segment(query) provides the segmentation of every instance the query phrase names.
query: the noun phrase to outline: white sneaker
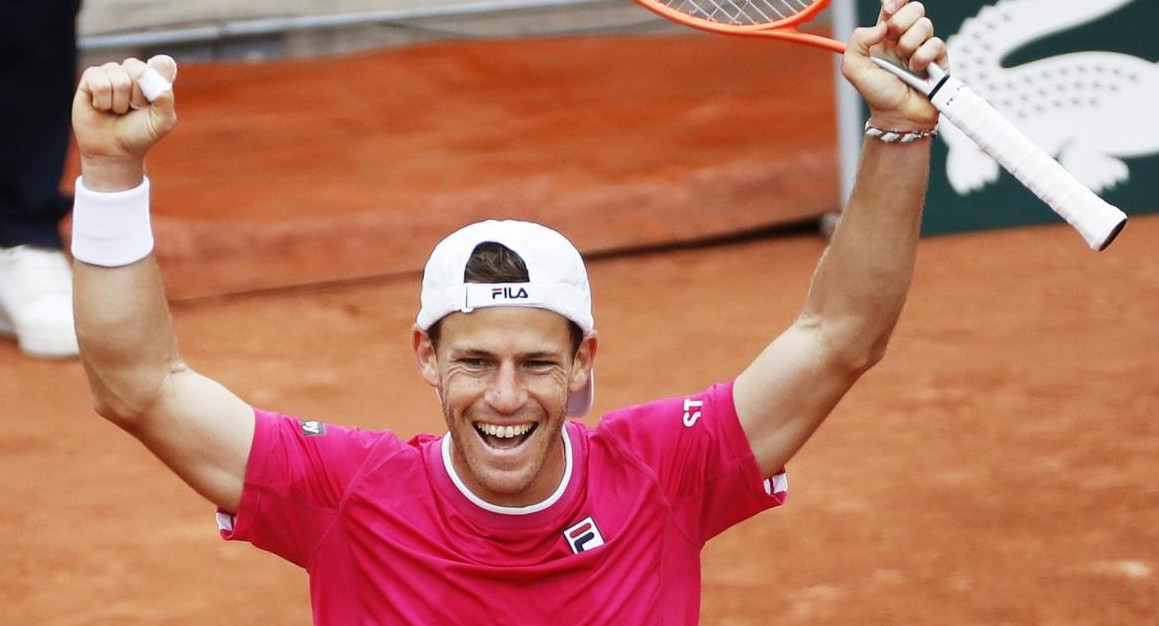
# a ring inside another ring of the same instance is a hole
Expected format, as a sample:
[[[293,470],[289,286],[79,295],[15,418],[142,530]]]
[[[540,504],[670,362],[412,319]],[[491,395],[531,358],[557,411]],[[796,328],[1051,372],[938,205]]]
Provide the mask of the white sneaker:
[[[36,357],[61,358],[76,356],[79,352],[74,326],[71,271],[68,260],[63,251],[26,245],[9,248],[0,248],[0,334],[15,338],[21,350],[27,355]]]

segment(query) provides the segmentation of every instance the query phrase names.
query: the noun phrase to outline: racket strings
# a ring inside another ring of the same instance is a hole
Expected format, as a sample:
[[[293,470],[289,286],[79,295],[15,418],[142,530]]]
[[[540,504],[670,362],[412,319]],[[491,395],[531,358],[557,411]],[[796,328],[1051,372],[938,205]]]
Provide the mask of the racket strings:
[[[815,3],[810,0],[659,0],[661,4],[696,18],[712,22],[733,25],[762,25],[787,20],[799,14]]]

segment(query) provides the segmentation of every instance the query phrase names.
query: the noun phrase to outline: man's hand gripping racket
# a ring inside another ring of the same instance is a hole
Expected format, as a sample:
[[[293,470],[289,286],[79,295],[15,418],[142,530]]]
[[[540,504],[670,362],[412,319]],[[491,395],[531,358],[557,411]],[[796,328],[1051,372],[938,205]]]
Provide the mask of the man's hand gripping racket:
[[[1110,244],[1126,223],[1127,215],[1095,195],[967,86],[933,62],[923,73],[914,72],[879,54],[881,46],[874,46],[872,61],[929,99],[936,109],[1077,230],[1093,250],[1101,250]],[[839,53],[847,51],[844,43],[824,36],[799,31],[798,27],[814,18],[830,4],[831,0],[634,0],[639,4],[665,18],[697,29],[724,34],[773,38],[817,47]],[[907,4],[906,0],[887,0],[879,25],[862,33],[884,34],[885,22],[891,18],[924,14],[924,8],[915,2]],[[863,95],[874,106],[863,85],[858,86]],[[914,36],[907,32],[901,39],[902,44]]]

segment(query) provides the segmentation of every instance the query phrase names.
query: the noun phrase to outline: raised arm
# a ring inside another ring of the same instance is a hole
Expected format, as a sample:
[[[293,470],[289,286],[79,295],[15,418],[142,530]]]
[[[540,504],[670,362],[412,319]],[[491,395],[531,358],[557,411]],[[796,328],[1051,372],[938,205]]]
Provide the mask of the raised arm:
[[[73,125],[81,157],[82,177],[78,184],[73,236],[76,329],[96,411],[137,438],[192,487],[224,510],[237,512],[254,426],[252,409],[224,387],[194,372],[180,358],[146,219],[148,195],[144,165],[145,153],[173,128],[176,122],[173,92],[164,93],[150,104],[136,83],[147,66],[138,60],[107,64],[84,71],[74,100]],[[168,56],[150,60],[150,65],[171,82],[177,69]]]
[[[764,476],[779,470],[795,454],[859,377],[881,358],[901,311],[911,282],[929,169],[930,138],[907,143],[887,143],[875,138],[865,139],[856,185],[840,224],[818,266],[803,309],[791,327],[774,340],[736,380],[734,394],[739,418]],[[898,60],[920,73],[933,62],[947,64],[944,42],[933,37],[933,28],[920,3],[888,0],[875,27],[858,29],[851,38],[842,64],[843,75],[855,86],[870,106],[872,126],[911,133],[935,127],[938,113],[926,99],[870,60],[869,53]]]

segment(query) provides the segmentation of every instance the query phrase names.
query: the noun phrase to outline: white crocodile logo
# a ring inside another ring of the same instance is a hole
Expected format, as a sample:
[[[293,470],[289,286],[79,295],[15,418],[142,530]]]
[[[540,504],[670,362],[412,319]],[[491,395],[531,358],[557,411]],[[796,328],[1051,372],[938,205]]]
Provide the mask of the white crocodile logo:
[[[1129,169],[1122,159],[1159,153],[1159,65],[1130,55],[1100,51],[1088,51],[1045,58],[1013,67],[1002,67],[1002,60],[1011,52],[1035,40],[1088,23],[1121,8],[1135,0],[1001,0],[964,21],[958,32],[946,40],[955,73],[1091,190],[1104,191],[1129,180]],[[949,182],[958,195],[966,195],[998,180],[999,165],[983,153],[957,128],[944,119],[939,133],[949,148],[946,169]]]

